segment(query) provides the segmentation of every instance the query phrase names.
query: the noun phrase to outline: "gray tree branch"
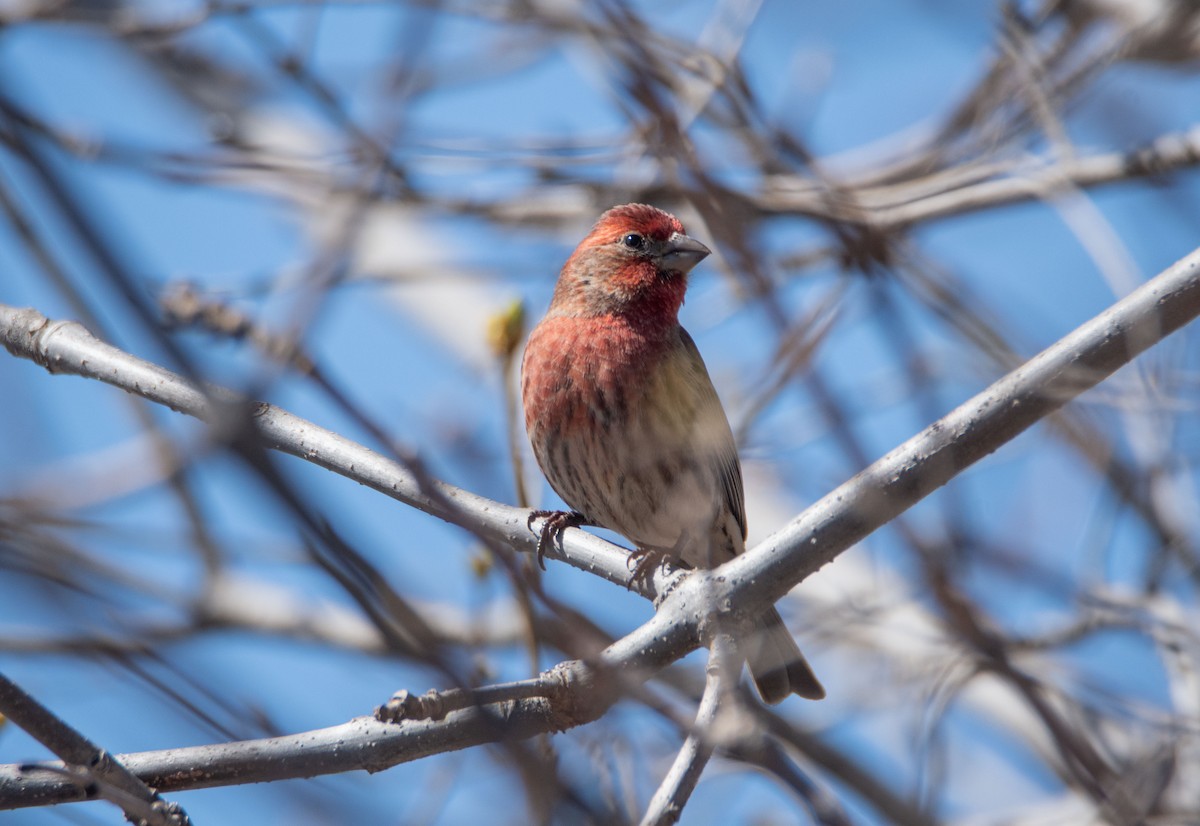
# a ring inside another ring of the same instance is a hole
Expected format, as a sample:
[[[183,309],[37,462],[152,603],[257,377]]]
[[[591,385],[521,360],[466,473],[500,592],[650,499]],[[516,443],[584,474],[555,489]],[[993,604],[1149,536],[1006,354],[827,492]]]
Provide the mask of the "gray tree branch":
[[[675,759],[650,801],[641,821],[641,826],[659,826],[678,822],[686,805],[714,751],[718,737],[714,731],[723,703],[727,704],[736,694],[733,689],[742,665],[733,639],[725,634],[718,634],[713,638],[706,674],[706,682],[692,730],[685,739]]]
[[[40,769],[35,766],[19,766],[17,771],[27,776],[42,774],[73,786],[83,795],[109,800],[120,807],[131,822],[154,826],[190,826],[191,821],[179,805],[165,801],[124,765],[64,721],[6,677],[0,673],[0,712],[63,760],[63,765]]]

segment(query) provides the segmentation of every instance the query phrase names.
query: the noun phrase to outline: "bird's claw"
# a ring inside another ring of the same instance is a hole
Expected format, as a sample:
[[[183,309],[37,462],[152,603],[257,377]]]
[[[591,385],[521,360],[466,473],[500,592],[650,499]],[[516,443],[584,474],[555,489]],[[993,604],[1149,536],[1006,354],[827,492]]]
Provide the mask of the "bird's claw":
[[[546,567],[544,560],[547,543],[556,540],[561,540],[561,534],[567,527],[578,527],[585,523],[583,515],[575,511],[533,510],[527,520],[527,527],[532,533],[533,529],[533,522],[538,519],[545,519],[538,533],[539,537],[536,552],[536,560],[539,567],[544,571]]]
[[[661,550],[646,548],[639,548],[630,552],[627,561],[627,565],[632,570],[632,574],[626,586],[630,588],[637,583],[648,583],[656,567],[660,570],[665,568],[670,558],[669,554]]]

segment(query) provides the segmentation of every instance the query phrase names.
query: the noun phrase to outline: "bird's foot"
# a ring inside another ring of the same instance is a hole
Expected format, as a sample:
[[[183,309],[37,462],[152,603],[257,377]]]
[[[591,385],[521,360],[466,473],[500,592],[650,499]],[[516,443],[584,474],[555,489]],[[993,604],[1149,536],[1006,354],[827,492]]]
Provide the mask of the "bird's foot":
[[[567,527],[579,527],[585,523],[585,518],[581,513],[574,511],[533,510],[527,520],[527,527],[533,532],[533,522],[538,519],[545,519],[539,531],[539,538],[536,551],[537,564],[542,570],[546,570],[544,559],[547,544],[556,540],[561,540],[561,534]]]
[[[627,564],[633,572],[626,586],[630,588],[637,583],[647,583],[652,576],[655,569],[664,570],[672,555],[662,550],[649,548],[637,548],[629,553]]]

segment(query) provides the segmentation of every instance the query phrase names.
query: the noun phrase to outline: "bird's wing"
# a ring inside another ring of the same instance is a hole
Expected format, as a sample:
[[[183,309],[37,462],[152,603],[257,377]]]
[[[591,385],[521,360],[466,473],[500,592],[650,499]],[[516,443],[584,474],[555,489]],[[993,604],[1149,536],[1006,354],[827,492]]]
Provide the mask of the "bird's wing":
[[[741,532],[741,538],[745,540],[747,529],[742,472],[735,441],[729,423],[698,349],[689,333],[680,327],[682,341],[699,373],[695,385],[696,391],[699,395],[697,408],[708,420],[698,423],[705,452],[712,463],[725,501]]]

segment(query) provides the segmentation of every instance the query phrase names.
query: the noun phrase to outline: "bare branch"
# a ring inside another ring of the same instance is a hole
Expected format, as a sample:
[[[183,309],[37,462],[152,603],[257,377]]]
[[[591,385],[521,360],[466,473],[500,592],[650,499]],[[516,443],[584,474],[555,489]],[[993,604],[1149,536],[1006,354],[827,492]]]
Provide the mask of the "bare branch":
[[[190,826],[190,819],[178,804],[166,802],[117,759],[95,745],[6,677],[0,673],[0,712],[64,760],[65,765],[54,767],[51,772],[55,779],[78,792],[81,797],[97,796],[111,801],[121,807],[131,821],[149,826]],[[17,775],[39,774],[39,766],[16,766]],[[6,796],[0,791],[0,801]]]
[[[529,511],[491,500],[443,482],[431,482],[432,492],[407,467],[312,423],[269,404],[248,402],[227,389],[209,388],[202,390],[180,376],[100,341],[77,323],[66,321],[53,322],[31,309],[21,310],[0,305],[0,337],[12,354],[31,359],[55,373],[64,372],[100,380],[211,424],[219,438],[246,424],[246,414],[264,444],[340,474],[427,513],[457,524],[468,518],[467,529],[495,537],[525,552],[535,552],[538,539],[525,526]],[[547,554],[624,586],[630,579],[624,555],[614,545],[577,530],[569,530],[569,553],[561,548],[547,547]],[[644,586],[651,597],[668,580],[660,575]],[[455,515],[442,506],[443,499],[462,509]]]
[[[878,229],[902,227],[1024,201],[1049,199],[1065,186],[1086,188],[1164,174],[1174,170],[1200,166],[1200,126],[1187,132],[1163,135],[1148,146],[1126,153],[1115,153],[1040,161],[1016,161],[998,166],[976,166],[898,183],[853,189],[855,203],[844,212],[822,195],[810,179],[785,176],[769,177],[762,193],[750,196],[755,206],[767,213],[827,215],[842,220],[863,221]]]
[[[1196,250],[1127,296],[892,451],[813,505],[788,525],[718,571],[729,582],[728,591],[750,606],[782,597],[789,589],[859,540],[1084,391],[1092,387],[1156,343],[1200,315],[1200,250]]]
[[[741,663],[734,640],[725,634],[719,634],[714,637],[706,673],[706,683],[693,727],[685,739],[676,758],[654,794],[640,823],[644,826],[654,826],[677,823],[720,737],[715,731],[718,715],[723,704],[727,705],[734,695],[731,684],[740,672]]]

